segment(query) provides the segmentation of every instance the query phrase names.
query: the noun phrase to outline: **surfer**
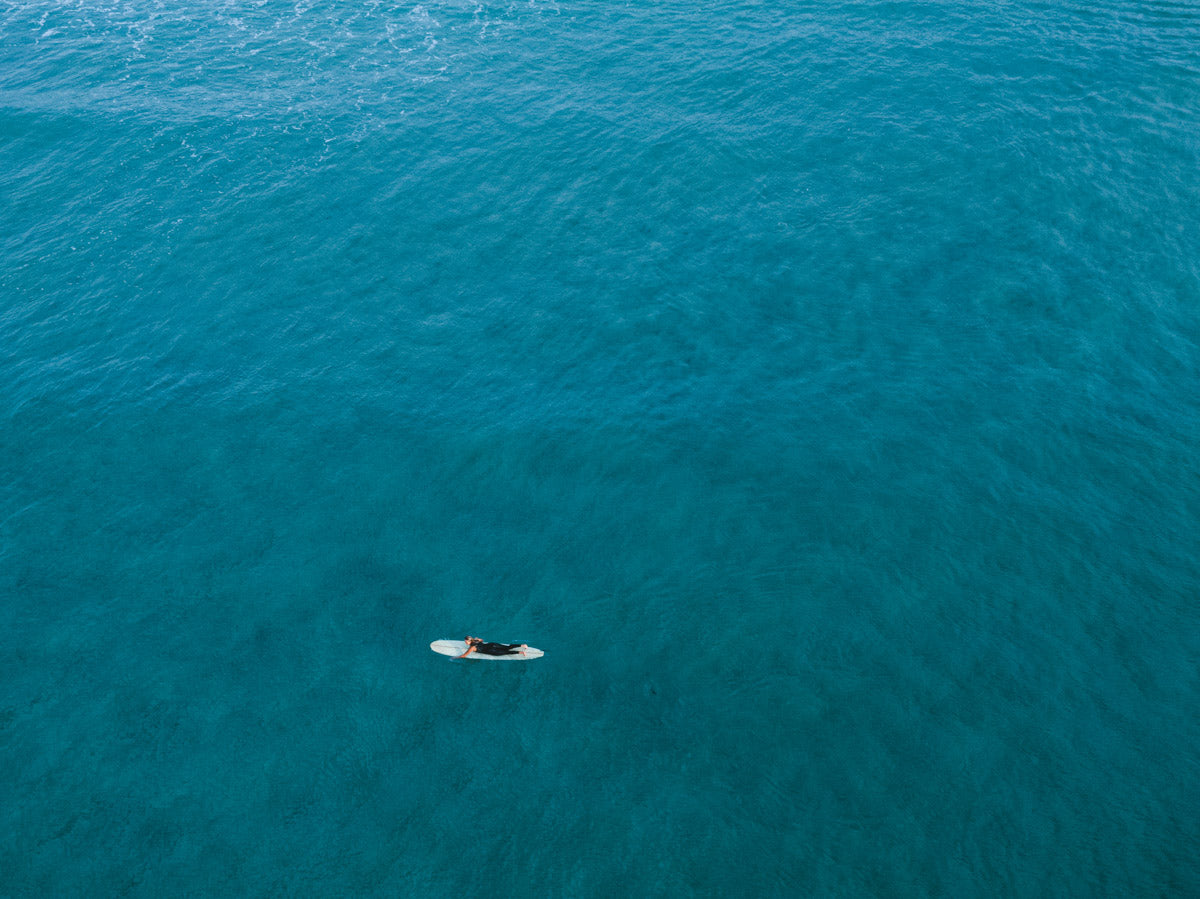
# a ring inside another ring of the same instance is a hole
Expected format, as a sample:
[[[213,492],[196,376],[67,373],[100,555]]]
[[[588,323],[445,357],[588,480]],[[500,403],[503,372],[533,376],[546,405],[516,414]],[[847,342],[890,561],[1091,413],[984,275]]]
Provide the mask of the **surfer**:
[[[464,639],[468,647],[464,653],[457,658],[462,658],[474,652],[487,655],[497,656],[518,654],[528,648],[527,644],[504,644],[484,642],[479,638],[468,636]]]

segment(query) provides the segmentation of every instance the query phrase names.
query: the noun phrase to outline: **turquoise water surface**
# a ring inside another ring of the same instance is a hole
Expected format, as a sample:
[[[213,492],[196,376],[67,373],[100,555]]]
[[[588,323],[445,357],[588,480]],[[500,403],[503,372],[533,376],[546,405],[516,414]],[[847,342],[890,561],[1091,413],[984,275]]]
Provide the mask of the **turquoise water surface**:
[[[1196,896],[1200,890],[1200,6],[1186,0],[661,3],[13,0],[0,8],[0,896],[142,896]],[[542,647],[545,658],[512,666],[457,662],[430,653],[429,641],[468,634]]]

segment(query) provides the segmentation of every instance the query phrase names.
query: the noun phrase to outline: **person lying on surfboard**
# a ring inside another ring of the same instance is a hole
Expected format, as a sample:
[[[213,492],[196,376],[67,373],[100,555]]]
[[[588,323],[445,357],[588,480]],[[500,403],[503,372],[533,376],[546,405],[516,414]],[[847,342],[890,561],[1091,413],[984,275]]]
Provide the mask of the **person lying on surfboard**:
[[[528,648],[527,644],[502,644],[485,642],[478,638],[468,636],[464,639],[468,646],[467,650],[456,658],[462,658],[474,652],[478,652],[481,654],[497,656],[517,654]]]

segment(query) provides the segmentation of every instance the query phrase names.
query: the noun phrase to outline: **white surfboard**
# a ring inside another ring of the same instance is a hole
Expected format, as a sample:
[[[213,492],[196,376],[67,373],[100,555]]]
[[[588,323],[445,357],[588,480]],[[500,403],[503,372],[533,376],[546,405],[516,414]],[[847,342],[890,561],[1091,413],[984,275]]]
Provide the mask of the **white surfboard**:
[[[532,647],[517,653],[500,656],[494,656],[476,652],[472,653],[465,658],[469,660],[520,661],[538,658],[544,655],[543,651]],[[462,655],[467,649],[466,641],[454,640],[435,640],[429,646],[434,652],[444,655],[456,657]]]

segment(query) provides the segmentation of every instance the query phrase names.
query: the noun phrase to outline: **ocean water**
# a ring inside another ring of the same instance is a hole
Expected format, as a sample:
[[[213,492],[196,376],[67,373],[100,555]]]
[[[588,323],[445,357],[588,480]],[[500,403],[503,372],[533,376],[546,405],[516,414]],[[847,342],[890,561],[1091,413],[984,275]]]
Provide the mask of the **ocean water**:
[[[858,2],[200,2],[10,0],[0,6],[0,896],[548,896],[1197,896],[1200,885],[1200,7],[1189,0]],[[472,634],[544,648],[543,660],[509,666],[452,661],[429,652],[429,641]]]

